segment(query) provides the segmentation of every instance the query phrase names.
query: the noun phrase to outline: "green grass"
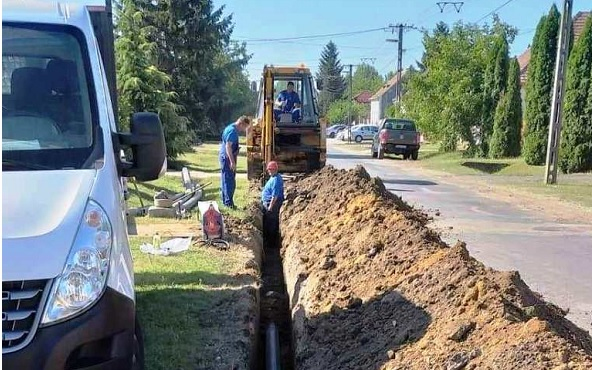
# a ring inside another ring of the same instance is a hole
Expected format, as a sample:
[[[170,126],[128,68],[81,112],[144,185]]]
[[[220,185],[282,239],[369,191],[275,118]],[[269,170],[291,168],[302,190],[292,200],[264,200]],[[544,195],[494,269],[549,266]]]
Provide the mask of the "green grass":
[[[556,197],[561,200],[571,202],[592,209],[592,181],[588,183],[575,183],[568,181],[562,181],[559,179],[557,185],[545,185],[542,180],[535,183],[506,183],[505,185],[509,187],[542,195]]]
[[[436,144],[428,144],[421,147],[419,164],[427,168],[456,175],[467,176],[490,176],[494,183],[508,188],[540,195],[555,197],[561,200],[568,201],[587,207],[592,207],[592,174],[566,175],[559,174],[558,185],[547,185],[543,183],[545,170],[545,166],[533,166],[526,164],[523,158],[496,159],[470,158],[463,157],[462,152],[446,153],[439,152]]]
[[[227,354],[223,353],[237,340],[237,332],[244,329],[243,314],[233,311],[238,291],[250,288],[254,281],[253,276],[239,274],[245,261],[240,251],[232,250],[224,252],[211,248],[192,246],[189,251],[175,256],[155,256],[141,253],[138,248],[143,241],[150,241],[140,238],[130,238],[135,267],[135,277],[138,314],[145,333],[146,368],[151,370],[162,369],[187,369],[212,368],[225,364],[231,369],[232,355],[240,351],[234,350]],[[218,355],[223,356],[222,363],[215,363]]]
[[[245,273],[244,266],[251,255],[243,249],[234,247],[227,251],[195,245],[188,251],[176,256],[154,256],[139,252],[139,246],[151,239],[130,236],[130,242],[133,254],[138,312],[145,334],[146,369],[197,369],[247,367],[243,363],[250,345],[242,335],[249,324],[244,321],[248,310],[254,308],[252,300],[248,300],[256,280],[252,273]],[[204,190],[203,200],[216,200],[220,206],[220,174],[218,162],[218,144],[208,143],[194,148],[194,152],[181,157],[182,162],[191,170],[193,180],[203,185],[210,183]],[[168,174],[157,180],[138,184],[138,194],[132,182],[128,183],[131,194],[128,203],[130,207],[140,206],[140,196],[145,206],[153,205],[153,193],[162,190],[172,193],[183,192],[180,176]],[[241,219],[247,215],[245,209],[249,202],[247,179],[238,177],[234,200],[239,209],[231,210],[221,205],[221,212]],[[198,217],[194,213],[190,219],[182,220],[137,217],[135,221],[150,229],[158,229],[171,223],[183,229],[194,227]],[[238,162],[239,173],[246,168],[246,160],[243,155]]]
[[[220,190],[220,170],[218,160],[218,154],[219,144],[208,143],[195,147],[193,152],[180,157],[179,163],[183,163],[182,166],[187,166],[192,174],[192,179],[202,185],[210,184],[205,187],[203,200],[216,200],[224,213],[243,219],[246,215],[244,208],[247,206],[251,199],[248,194],[248,181],[244,178],[237,176],[236,181],[236,189],[234,199],[237,209],[232,210],[222,206]],[[176,176],[168,174],[154,181],[141,183],[137,183],[139,192],[138,195],[132,182],[128,183],[128,187],[131,193],[128,201],[129,207],[137,207],[141,206],[140,197],[146,207],[153,204],[153,197],[156,192],[164,190],[170,193],[178,193],[184,191],[180,176]],[[246,157],[244,153],[246,149],[243,148],[243,153],[239,156],[237,174],[246,173]],[[194,171],[204,172],[208,175],[205,177],[197,177],[201,174]]]
[[[144,206],[148,206],[153,205],[153,198],[155,193],[164,190],[170,193],[179,193],[184,191],[184,188],[181,182],[181,178],[173,176],[166,175],[156,180],[148,182],[137,182],[138,192],[131,181],[128,182],[128,189],[130,193],[130,197],[128,200],[129,207],[140,207],[143,201]]]
[[[531,166],[526,164],[522,158],[497,159],[477,158],[471,158],[463,157],[462,152],[444,153],[438,151],[436,144],[429,144],[422,147],[420,151],[420,164],[432,169],[454,174],[463,175],[494,175],[517,176],[544,176],[544,166]]]
[[[168,166],[179,170],[185,165],[190,171],[197,171],[215,174],[219,174],[220,168],[218,156],[220,145],[219,143],[212,143],[210,142],[194,147],[192,152],[179,156],[180,157]],[[237,174],[245,174],[247,166],[246,159],[246,148],[244,144],[241,144],[237,166]]]

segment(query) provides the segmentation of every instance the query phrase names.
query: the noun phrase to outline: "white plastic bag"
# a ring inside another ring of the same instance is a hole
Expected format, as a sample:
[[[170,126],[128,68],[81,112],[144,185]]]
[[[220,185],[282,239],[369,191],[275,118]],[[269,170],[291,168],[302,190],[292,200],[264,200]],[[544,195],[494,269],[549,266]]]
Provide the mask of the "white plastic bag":
[[[161,244],[159,249],[154,248],[153,244],[145,243],[140,246],[140,251],[144,253],[163,256],[171,255],[180,253],[184,251],[188,250],[191,243],[192,237],[186,238],[176,238],[168,240],[162,243]]]

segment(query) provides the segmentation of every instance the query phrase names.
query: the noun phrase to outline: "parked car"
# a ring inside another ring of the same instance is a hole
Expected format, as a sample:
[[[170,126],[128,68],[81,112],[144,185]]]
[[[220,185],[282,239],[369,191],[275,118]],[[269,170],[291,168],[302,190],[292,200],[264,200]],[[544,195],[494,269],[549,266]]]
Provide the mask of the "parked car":
[[[372,157],[382,159],[385,154],[389,154],[402,155],[404,160],[410,158],[417,161],[421,140],[421,134],[417,131],[415,123],[412,120],[387,118],[380,121],[379,126],[379,132],[374,136],[371,151]]]
[[[348,129],[346,126],[345,128],[341,130],[337,133],[335,138],[342,141],[346,141],[348,136]]]
[[[368,124],[360,124],[362,125],[351,126],[351,139],[360,144],[363,140],[372,140],[374,136],[378,131],[378,127],[374,125]],[[349,139],[349,131],[346,127],[342,132],[341,139],[344,141]]]
[[[326,132],[327,137],[331,138],[335,138],[337,134],[345,128],[346,128],[346,125],[342,124],[336,124],[329,127],[327,127]]]

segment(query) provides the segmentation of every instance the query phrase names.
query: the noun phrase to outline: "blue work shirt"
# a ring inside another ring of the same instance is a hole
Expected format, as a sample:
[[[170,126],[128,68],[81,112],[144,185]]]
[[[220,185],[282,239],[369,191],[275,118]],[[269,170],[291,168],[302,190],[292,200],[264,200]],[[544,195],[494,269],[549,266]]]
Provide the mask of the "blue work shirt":
[[[277,201],[280,207],[283,202],[284,198],[284,192],[283,179],[279,173],[270,177],[266,183],[263,189],[261,199],[262,203],[266,206],[270,204],[272,197],[278,197]]]
[[[287,91],[289,90],[284,90],[280,92],[280,93],[277,100],[280,102],[286,101],[286,105],[283,109],[284,112],[291,112],[294,107],[295,104],[301,104],[301,102],[299,96],[295,91],[289,92]]]
[[[232,154],[235,160],[238,156],[239,144],[239,138],[238,131],[234,123],[227,125],[221,136],[222,141],[219,153],[220,160],[225,159],[227,154],[226,151],[226,143],[232,143]]]

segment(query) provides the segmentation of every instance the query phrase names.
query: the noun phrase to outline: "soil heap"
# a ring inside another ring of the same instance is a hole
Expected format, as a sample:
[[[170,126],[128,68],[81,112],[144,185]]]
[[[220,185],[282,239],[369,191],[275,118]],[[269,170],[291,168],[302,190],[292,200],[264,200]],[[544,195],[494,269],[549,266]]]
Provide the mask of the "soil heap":
[[[314,174],[286,184],[286,200],[282,214],[282,252],[287,288],[292,308],[296,369],[591,369],[592,369],[592,337],[564,318],[565,312],[544,300],[524,283],[517,272],[499,272],[486,267],[470,256],[463,242],[451,247],[445,244],[436,233],[427,227],[428,218],[386,190],[380,179],[372,179],[361,166],[347,172],[329,166]]]

